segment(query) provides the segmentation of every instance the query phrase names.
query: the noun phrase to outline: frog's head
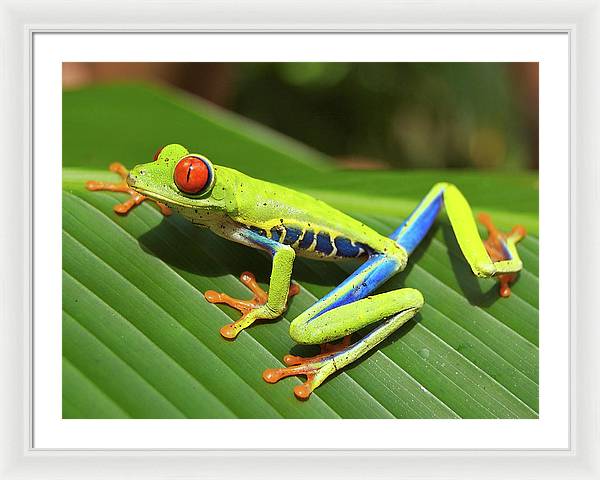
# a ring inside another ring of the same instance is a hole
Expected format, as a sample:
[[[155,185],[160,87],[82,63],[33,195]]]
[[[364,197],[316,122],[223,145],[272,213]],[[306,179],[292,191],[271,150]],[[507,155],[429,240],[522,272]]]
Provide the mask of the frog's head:
[[[206,157],[198,154],[192,154],[183,146],[176,144],[171,144],[162,148],[156,153],[152,162],[135,166],[130,172],[127,181],[129,186],[143,195],[165,204],[184,215],[199,219],[199,214],[226,210],[226,201],[224,192],[228,190],[227,185],[228,180],[225,171],[219,176],[219,167],[214,166]]]

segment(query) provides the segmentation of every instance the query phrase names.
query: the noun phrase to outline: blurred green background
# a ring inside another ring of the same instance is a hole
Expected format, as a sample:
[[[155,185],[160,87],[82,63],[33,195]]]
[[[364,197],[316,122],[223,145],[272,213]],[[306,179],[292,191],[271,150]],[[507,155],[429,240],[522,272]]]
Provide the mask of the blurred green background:
[[[123,80],[139,80],[175,86],[270,127],[334,158],[340,166],[350,168],[472,168],[506,171],[538,169],[538,63],[64,63],[63,80],[66,89],[89,84]]]

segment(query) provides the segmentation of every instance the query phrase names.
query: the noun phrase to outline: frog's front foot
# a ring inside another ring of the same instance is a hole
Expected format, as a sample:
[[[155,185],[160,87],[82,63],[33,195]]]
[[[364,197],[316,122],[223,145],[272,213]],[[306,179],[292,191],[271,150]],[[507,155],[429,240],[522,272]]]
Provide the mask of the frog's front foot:
[[[251,300],[247,300],[235,299],[224,293],[220,293],[212,290],[206,291],[204,295],[207,301],[211,303],[220,303],[228,305],[236,309],[242,313],[242,317],[238,320],[221,328],[220,332],[223,337],[229,339],[233,339],[244,329],[252,324],[256,319],[270,319],[275,318],[284,312],[273,312],[267,305],[268,297],[268,293],[259,286],[253,274],[249,272],[243,272],[240,277],[241,282],[251,290],[254,295]],[[299,286],[295,283],[291,283],[289,289],[288,298],[293,296],[299,293]]]
[[[126,181],[128,174],[128,170],[121,164],[116,162],[109,165],[109,170],[118,174],[121,178],[121,182],[116,183],[92,181],[86,182],[86,188],[91,191],[108,191],[128,193],[130,195],[130,199],[113,207],[113,210],[120,215],[125,215],[133,208],[146,200],[156,203],[160,209],[162,214],[166,216],[171,215],[171,209],[163,204],[154,200],[150,199],[131,188]]]
[[[516,243],[526,236],[525,228],[521,225],[517,225],[511,229],[511,231],[507,233],[499,231],[494,224],[491,218],[488,214],[482,213],[477,216],[480,223],[482,223],[488,232],[488,236],[484,243],[487,253],[494,262],[510,259],[510,255],[507,250],[506,246],[507,240]],[[497,279],[499,283],[499,292],[501,297],[509,297],[511,293],[510,285],[517,277],[516,273],[503,274],[498,275]]]

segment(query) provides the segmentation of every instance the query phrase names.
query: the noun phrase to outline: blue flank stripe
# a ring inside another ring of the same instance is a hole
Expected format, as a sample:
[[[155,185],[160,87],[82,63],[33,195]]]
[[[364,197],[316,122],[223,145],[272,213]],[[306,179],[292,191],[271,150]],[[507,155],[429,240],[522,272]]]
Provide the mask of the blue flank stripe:
[[[303,249],[308,249],[312,244],[314,240],[314,232],[311,230],[307,230],[299,243],[299,247]]]
[[[403,224],[389,236],[392,238],[410,254],[415,250],[418,245],[427,234],[436,218],[441,208],[443,200],[443,191],[441,191],[413,222],[408,228],[404,228],[406,224],[413,219],[414,212]]]
[[[316,245],[315,250],[322,253],[326,255],[330,255],[333,251],[333,245],[329,234],[324,232],[319,232],[317,235],[317,241]]]
[[[334,241],[337,251],[337,256],[344,257],[357,257],[360,252],[360,246],[353,244],[351,240],[345,237],[335,237]]]
[[[275,226],[270,229],[272,239],[277,242],[279,241],[282,233],[282,229],[278,226]]]
[[[299,238],[302,231],[299,229],[291,227],[285,227],[286,231],[286,234],[283,243],[287,245],[291,245],[295,243],[298,239]]]

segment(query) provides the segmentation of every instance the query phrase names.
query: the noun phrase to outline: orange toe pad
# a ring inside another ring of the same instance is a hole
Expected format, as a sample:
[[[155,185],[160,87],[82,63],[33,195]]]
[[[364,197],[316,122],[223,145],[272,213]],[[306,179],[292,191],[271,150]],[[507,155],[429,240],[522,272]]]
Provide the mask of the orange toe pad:
[[[478,219],[488,231],[488,236],[484,243],[485,248],[493,262],[495,262],[509,259],[505,251],[505,241],[510,238],[512,241],[517,242],[523,238],[526,234],[525,228],[520,225],[514,226],[509,233],[504,233],[497,229],[489,215],[484,213],[478,214]],[[510,273],[496,276],[499,284],[499,292],[502,297],[509,297],[511,293],[510,285],[517,277],[517,273]]]

